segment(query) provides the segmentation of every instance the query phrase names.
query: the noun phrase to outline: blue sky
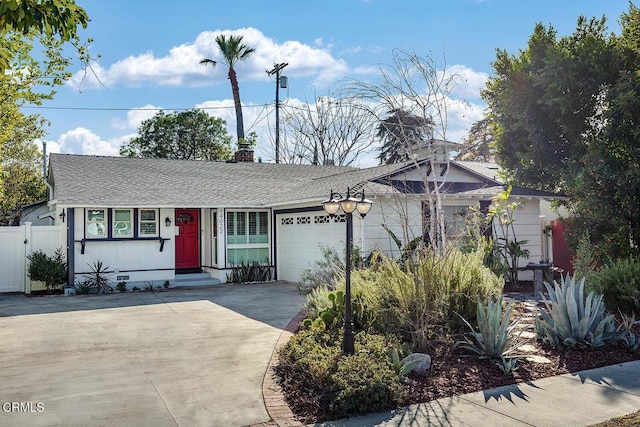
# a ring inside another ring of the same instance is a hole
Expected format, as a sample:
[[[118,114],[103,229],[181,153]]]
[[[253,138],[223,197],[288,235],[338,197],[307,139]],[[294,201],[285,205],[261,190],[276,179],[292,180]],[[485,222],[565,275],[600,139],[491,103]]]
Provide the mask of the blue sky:
[[[42,109],[25,111],[40,113],[51,121],[46,138],[49,151],[84,154],[116,155],[121,144],[134,136],[142,120],[149,118],[160,108],[167,110],[206,106],[208,113],[226,119],[230,135],[235,135],[235,118],[230,86],[224,65],[206,69],[198,61],[204,57],[219,59],[214,40],[219,33],[244,34],[245,43],[257,49],[251,59],[237,66],[245,118],[245,130],[259,133],[257,153],[265,162],[274,159],[269,134],[274,122],[275,82],[266,73],[275,63],[289,62],[283,73],[289,80],[289,88],[281,91],[281,100],[288,104],[311,101],[334,90],[347,78],[374,80],[377,65],[389,62],[394,49],[432,57],[444,68],[453,69],[466,79],[459,85],[449,119],[448,140],[461,141],[472,122],[482,117],[484,105],[478,93],[492,72],[491,63],[498,47],[514,54],[525,47],[536,22],[553,25],[560,35],[573,33],[578,15],[607,17],[610,31],[618,33],[618,17],[629,8],[626,0],[335,0],[312,1],[294,0],[265,1],[255,0],[186,0],[182,2],[159,0],[122,0],[98,1],[76,0],[88,13],[92,22],[80,35],[94,39],[91,53],[102,55],[92,68],[100,78],[100,85],[90,73],[85,76],[77,65],[72,68],[75,77]],[[373,153],[358,162],[362,167],[374,163]]]

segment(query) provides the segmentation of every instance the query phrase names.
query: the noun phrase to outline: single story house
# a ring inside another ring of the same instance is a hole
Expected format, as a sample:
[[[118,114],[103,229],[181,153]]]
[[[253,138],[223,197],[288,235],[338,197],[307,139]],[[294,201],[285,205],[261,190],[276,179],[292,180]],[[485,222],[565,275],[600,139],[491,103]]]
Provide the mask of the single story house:
[[[442,182],[443,209],[454,230],[458,211],[479,203],[486,205],[505,187],[497,178],[497,165],[469,162],[432,162],[421,160],[361,169],[349,167],[260,163],[253,161],[253,152],[236,153],[237,162],[211,162],[51,154],[47,170],[49,216],[55,220],[55,225],[65,224],[70,281],[74,283],[96,261],[101,260],[119,281],[160,283],[179,280],[182,273],[204,272],[210,276],[210,282],[226,282],[229,270],[238,264],[256,262],[272,265],[275,279],[295,281],[321,257],[320,245],[332,246],[342,254],[345,246],[345,215],[329,217],[321,206],[332,190],[344,194],[348,188],[365,191],[374,206],[365,218],[354,215],[354,243],[365,256],[375,248],[397,256],[397,246],[385,228],[390,230],[405,243],[423,234],[425,213],[424,192],[426,182]],[[532,261],[550,257],[543,226],[552,217],[540,218],[554,194],[514,187],[511,197],[523,203],[516,220],[519,239],[527,240]]]

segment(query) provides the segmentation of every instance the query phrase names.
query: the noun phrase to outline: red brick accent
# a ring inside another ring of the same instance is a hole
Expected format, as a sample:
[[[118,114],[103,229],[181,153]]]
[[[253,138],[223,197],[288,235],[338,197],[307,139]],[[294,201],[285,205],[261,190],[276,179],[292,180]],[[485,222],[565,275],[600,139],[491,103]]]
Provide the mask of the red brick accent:
[[[242,148],[235,152],[235,161],[238,162],[254,162],[254,151],[250,149],[244,148]]]

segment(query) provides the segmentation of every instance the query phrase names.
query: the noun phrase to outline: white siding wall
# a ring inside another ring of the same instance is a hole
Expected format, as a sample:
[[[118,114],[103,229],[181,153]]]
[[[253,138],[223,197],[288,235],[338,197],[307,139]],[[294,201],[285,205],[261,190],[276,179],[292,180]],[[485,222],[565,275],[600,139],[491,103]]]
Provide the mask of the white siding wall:
[[[364,244],[362,252],[365,256],[374,250],[380,250],[393,257],[399,256],[400,252],[394,240],[380,224],[385,224],[401,241],[403,246],[415,238],[422,235],[421,203],[417,198],[407,197],[378,197],[373,200],[372,209],[363,221],[364,233]],[[360,236],[356,228],[354,228],[354,244],[356,244],[355,239]],[[359,215],[354,216],[359,219],[354,222],[354,227],[360,224]]]
[[[485,182],[466,172],[452,166],[446,175],[446,182],[455,182],[476,183]],[[393,180],[405,181],[413,181],[424,182],[426,171],[426,166],[423,165],[419,170],[413,169],[404,173],[393,176]],[[443,178],[439,176],[440,172],[440,164],[435,164],[438,181]],[[434,181],[432,173],[429,178],[429,181]]]
[[[170,280],[175,278],[174,268],[175,264],[175,221],[173,209],[159,209],[159,229],[161,237],[171,239],[165,241],[163,251],[159,252],[160,242],[156,240],[152,241],[137,240],[123,241],[93,241],[87,238],[83,255],[81,251],[81,242],[76,242],[84,238],[85,210],[80,208],[75,208],[75,267],[74,271],[77,276],[90,271],[91,265],[98,260],[102,261],[104,266],[109,267],[109,271],[113,271],[112,279],[116,281],[116,275],[129,276],[128,281]],[[170,227],[166,227],[164,220],[167,217],[171,218],[172,222]],[[76,277],[76,280],[81,280],[81,277]]]
[[[372,208],[368,215],[362,220],[359,215],[354,214],[354,222],[353,245],[361,248],[362,255],[366,256],[374,250],[380,250],[393,257],[397,257],[400,253],[395,242],[380,224],[384,223],[402,242],[403,246],[413,239],[422,235],[422,222],[421,201],[416,197],[379,196],[374,198]],[[517,201],[521,203],[522,207],[516,211],[515,229],[518,240],[529,240],[525,246],[530,252],[529,259],[520,259],[520,267],[526,266],[528,262],[539,262],[542,255],[542,230],[539,204],[538,200],[511,199],[510,202]],[[330,229],[335,236],[324,236],[325,242],[339,242],[338,252],[343,255],[345,224],[338,224]],[[471,199],[444,199],[442,205],[455,206],[475,206],[479,200]],[[284,237],[297,240],[290,243],[301,248],[304,243],[299,239],[305,236],[295,235]],[[530,271],[521,271],[520,280],[532,280],[534,274]],[[304,260],[304,269],[314,264],[314,259]],[[284,245],[288,243],[281,240],[283,236],[278,235],[278,245]],[[318,243],[313,243],[314,248]],[[314,227],[311,223],[308,227]]]
[[[201,237],[200,242],[202,242],[201,261],[201,265],[204,267],[211,267],[213,262],[212,257],[212,242],[213,238],[211,226],[212,220],[212,216],[211,209],[201,209],[200,217],[201,219]]]
[[[542,241],[543,237],[542,230],[542,218],[540,218],[540,203],[538,199],[526,200],[524,199],[510,198],[507,203],[517,202],[521,204],[520,208],[516,210],[514,226],[517,240],[526,240],[529,242],[523,246],[530,251],[530,255],[528,259],[521,258],[519,262],[519,267],[523,267],[530,262],[537,263],[541,261],[542,255]],[[519,280],[533,280],[533,271],[522,271],[519,275]],[[494,224],[495,231],[500,238],[502,236],[500,227],[496,224]]]

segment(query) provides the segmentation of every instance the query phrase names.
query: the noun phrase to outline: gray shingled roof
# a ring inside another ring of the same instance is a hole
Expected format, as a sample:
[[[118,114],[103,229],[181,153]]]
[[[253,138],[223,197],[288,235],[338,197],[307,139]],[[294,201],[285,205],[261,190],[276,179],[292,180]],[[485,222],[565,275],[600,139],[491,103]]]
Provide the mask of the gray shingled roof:
[[[63,154],[50,154],[49,179],[55,186],[55,197],[59,204],[73,206],[142,207],[248,207],[279,206],[294,202],[313,201],[327,198],[332,190],[343,192],[349,187],[358,190],[364,187],[368,197],[398,192],[380,179],[403,169],[413,167],[414,161],[362,169],[349,167],[255,163],[235,163],[171,160],[165,159],[141,159]],[[472,172],[492,178],[493,166],[475,162],[457,162]],[[512,195],[551,197],[555,194],[514,187]],[[460,195],[485,195],[497,193],[500,186],[478,190],[457,192]]]
[[[494,181],[502,184],[502,181],[499,176],[500,168],[498,164],[494,163],[485,162],[467,161],[453,161],[451,162],[457,164],[460,166]]]
[[[140,159],[62,154],[52,154],[50,158],[49,177],[55,185],[55,197],[61,205],[90,206],[120,206],[189,207],[234,206],[241,207],[262,206],[296,200],[327,197],[331,188],[354,186],[362,183],[361,170],[348,167],[254,163],[238,163],[187,161],[160,159]]]

